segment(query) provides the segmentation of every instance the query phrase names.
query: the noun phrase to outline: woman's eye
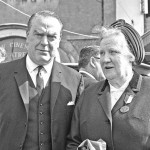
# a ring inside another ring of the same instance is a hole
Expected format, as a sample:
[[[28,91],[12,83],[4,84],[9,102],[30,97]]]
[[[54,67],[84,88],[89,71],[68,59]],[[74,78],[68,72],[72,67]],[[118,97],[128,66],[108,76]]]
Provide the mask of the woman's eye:
[[[117,54],[119,52],[117,51],[113,51],[115,50],[109,52],[112,54]]]

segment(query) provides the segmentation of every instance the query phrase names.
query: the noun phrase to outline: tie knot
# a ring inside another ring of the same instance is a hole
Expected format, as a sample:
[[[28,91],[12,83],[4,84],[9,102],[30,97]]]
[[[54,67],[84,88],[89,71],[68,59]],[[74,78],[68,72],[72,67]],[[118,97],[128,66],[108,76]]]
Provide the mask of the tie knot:
[[[37,67],[38,71],[37,74],[41,76],[41,72],[44,67],[43,66],[39,66]]]
[[[43,66],[38,66],[37,69],[38,67],[38,72],[40,72],[43,68]]]

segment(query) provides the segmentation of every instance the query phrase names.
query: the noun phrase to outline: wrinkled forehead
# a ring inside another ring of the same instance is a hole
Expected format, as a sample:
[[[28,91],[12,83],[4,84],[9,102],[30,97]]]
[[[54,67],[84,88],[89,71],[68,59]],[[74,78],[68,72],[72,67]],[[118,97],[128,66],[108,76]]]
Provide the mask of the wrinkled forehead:
[[[52,28],[56,30],[61,31],[62,27],[62,26],[58,20],[59,19],[49,16],[45,17],[41,16],[37,16],[32,20],[32,24],[31,28],[43,28],[47,29]]]
[[[124,36],[116,35],[109,35],[111,36],[107,36],[102,39],[100,43],[100,50],[104,49],[108,49],[109,47],[109,49],[114,48],[118,48],[119,49],[125,47],[123,46],[127,46],[127,44],[126,40]]]

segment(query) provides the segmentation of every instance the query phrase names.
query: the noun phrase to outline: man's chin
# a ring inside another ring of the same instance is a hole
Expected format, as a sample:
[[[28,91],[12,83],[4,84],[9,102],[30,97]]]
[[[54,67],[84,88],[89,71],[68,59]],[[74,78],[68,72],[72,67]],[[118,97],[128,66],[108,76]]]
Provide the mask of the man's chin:
[[[38,61],[38,65],[45,65],[49,63],[50,63],[53,58],[54,57],[49,57],[51,58],[42,58]]]

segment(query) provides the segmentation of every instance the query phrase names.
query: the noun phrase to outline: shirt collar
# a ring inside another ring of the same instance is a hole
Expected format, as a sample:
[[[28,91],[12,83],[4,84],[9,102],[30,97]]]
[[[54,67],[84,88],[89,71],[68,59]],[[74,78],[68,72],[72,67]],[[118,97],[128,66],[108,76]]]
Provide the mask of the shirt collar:
[[[85,71],[81,70],[78,72],[83,73],[85,73],[86,74],[92,78],[95,79],[95,77],[91,74]]]
[[[129,83],[131,80],[133,76],[133,72],[127,79],[125,83],[119,88],[118,89],[113,86],[108,82],[110,86],[110,92],[124,91],[127,87],[129,84]]]
[[[28,73],[31,73],[39,66],[33,62],[27,54],[26,61],[27,70],[30,72]],[[47,73],[50,73],[53,65],[54,59],[53,57],[50,62],[51,63],[49,63],[45,65],[43,65],[44,69]]]
[[[51,72],[54,60],[54,58],[52,56],[50,63],[47,64],[43,66],[46,71],[46,72],[50,74]]]
[[[35,69],[35,67],[36,69],[38,65],[33,62],[27,54],[26,60],[26,64],[27,70],[30,72],[28,73],[32,73]]]

